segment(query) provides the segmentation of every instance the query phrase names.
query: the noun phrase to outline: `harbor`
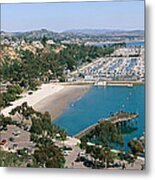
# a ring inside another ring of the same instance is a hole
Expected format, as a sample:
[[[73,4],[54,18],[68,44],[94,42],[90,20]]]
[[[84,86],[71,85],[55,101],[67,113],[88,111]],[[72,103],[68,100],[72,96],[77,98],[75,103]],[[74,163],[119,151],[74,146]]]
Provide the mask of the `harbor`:
[[[66,74],[66,82],[71,83],[92,83],[105,85],[104,84],[103,82],[108,82],[107,85],[111,83],[111,85],[116,84],[121,85],[123,84],[128,86],[128,84],[144,84],[144,79],[145,79],[144,75],[145,71],[144,66],[145,65],[144,58],[144,46],[141,46],[137,47],[125,47],[116,49],[110,56],[110,57],[107,56],[102,58],[98,58],[90,63],[78,68],[77,70]]]
[[[139,137],[143,134],[144,130],[144,117],[145,117],[143,108],[144,106],[144,100],[142,101],[144,97],[144,85],[138,85],[131,88],[124,86],[92,86],[88,92],[83,96],[72,102],[67,106],[61,116],[53,120],[53,123],[68,131],[69,136],[75,136],[89,127],[94,126],[94,124],[98,124],[98,120],[104,120],[112,116],[114,113],[123,111],[124,112],[128,112],[138,114],[138,116],[133,114],[132,116],[135,120],[134,121],[137,129],[133,132],[129,134],[124,135],[125,142],[127,142],[135,137]],[[123,147],[127,150],[127,144]],[[138,124],[136,125],[136,119],[138,120]],[[132,124],[132,121],[129,122]]]

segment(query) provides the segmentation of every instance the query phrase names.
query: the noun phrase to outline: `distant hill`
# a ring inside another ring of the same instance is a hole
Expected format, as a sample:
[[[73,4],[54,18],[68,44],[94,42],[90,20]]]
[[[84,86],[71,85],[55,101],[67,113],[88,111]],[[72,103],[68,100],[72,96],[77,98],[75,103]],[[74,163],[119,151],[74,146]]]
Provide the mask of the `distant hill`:
[[[46,36],[48,38],[53,38],[51,39],[59,38],[61,34],[60,33],[52,32],[54,31],[49,31],[45,29],[40,29],[42,30],[37,30],[25,32],[7,32],[1,31],[1,36],[2,38],[7,37],[7,38],[11,37],[20,38],[35,39],[39,39],[43,37],[44,36]]]
[[[120,35],[118,36],[123,35],[133,35],[144,36],[144,30],[121,30],[117,29],[119,30],[107,29],[74,29],[65,31],[63,32],[67,33],[82,34],[89,35]]]
[[[8,38],[19,38],[23,39],[24,38],[34,40],[40,39],[44,36],[46,36],[49,40],[50,38],[56,41],[59,40],[69,40],[70,38],[74,38],[78,37],[81,38],[89,36],[104,36],[102,37],[108,36],[112,37],[123,36],[136,36],[143,37],[144,35],[144,30],[131,30],[133,31],[121,30],[103,29],[78,29],[68,30],[60,33],[47,30],[48,29],[43,29],[39,30],[36,30],[24,32],[7,32],[1,31],[1,39]]]

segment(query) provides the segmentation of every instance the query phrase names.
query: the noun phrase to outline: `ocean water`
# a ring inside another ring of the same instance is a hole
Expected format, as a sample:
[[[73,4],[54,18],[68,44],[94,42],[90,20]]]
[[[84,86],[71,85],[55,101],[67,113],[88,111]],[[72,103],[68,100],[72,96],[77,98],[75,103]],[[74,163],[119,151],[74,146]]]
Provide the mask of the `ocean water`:
[[[144,41],[135,41],[133,42],[129,42],[125,44],[128,46],[144,46]]]
[[[134,41],[132,42],[128,42],[125,44],[129,47],[134,46],[144,46],[144,41]],[[99,43],[101,44],[93,44],[96,46],[102,46],[107,45],[105,46],[110,46],[114,43],[107,43],[109,44],[103,43]]]
[[[53,121],[53,123],[67,130],[68,134],[72,136],[78,133],[91,125],[96,123],[98,120],[110,117],[111,113],[115,113],[120,111],[133,112],[138,113],[139,115],[138,119],[137,130],[133,132],[128,134],[124,134],[125,145],[123,149],[127,150],[127,142],[134,138],[139,138],[142,134],[143,136],[145,122],[144,124],[145,117],[144,112],[144,85],[138,85],[140,86],[128,87],[122,87],[116,86],[114,87],[110,86],[94,87],[94,86],[83,96],[77,100],[73,102],[70,103],[62,115]]]

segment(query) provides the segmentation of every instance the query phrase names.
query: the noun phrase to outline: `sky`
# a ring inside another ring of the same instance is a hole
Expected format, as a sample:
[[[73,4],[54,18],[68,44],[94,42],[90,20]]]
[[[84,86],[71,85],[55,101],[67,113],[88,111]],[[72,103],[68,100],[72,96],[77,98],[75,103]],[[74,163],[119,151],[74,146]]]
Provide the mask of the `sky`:
[[[44,28],[50,30],[60,32],[67,30],[74,29],[120,29],[125,30],[144,29],[144,1],[128,0],[130,1],[102,2],[91,2],[57,3],[45,3],[23,4],[1,4],[1,30],[9,32],[18,32],[25,31],[36,30]]]

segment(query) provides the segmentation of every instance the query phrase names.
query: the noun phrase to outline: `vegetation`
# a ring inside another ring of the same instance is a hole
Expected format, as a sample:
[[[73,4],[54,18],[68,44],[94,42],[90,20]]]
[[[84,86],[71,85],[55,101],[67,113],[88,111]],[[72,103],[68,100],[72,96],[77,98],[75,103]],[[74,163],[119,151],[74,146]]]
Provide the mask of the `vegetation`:
[[[0,167],[24,167],[27,162],[28,164],[29,159],[28,161],[28,155],[25,153],[21,156],[18,155],[18,152],[16,153],[4,151],[1,149],[1,146],[0,149]]]
[[[12,157],[14,162],[18,162],[15,166],[23,164],[23,166],[36,167],[47,167],[60,168],[64,166],[65,161],[62,149],[55,145],[54,140],[60,140],[64,141],[65,140],[67,135],[66,131],[63,130],[56,126],[51,123],[51,118],[48,112],[46,112],[43,114],[34,110],[33,108],[28,106],[26,102],[12,110],[11,114],[14,115],[16,114],[21,119],[21,123],[12,120],[11,118],[5,117],[1,114],[0,120],[0,124],[1,130],[6,130],[7,125],[12,124],[16,125],[23,129],[27,123],[27,121],[31,121],[31,128],[26,130],[30,132],[30,138],[31,140],[34,144],[34,148],[33,148],[31,153],[29,154],[26,149],[19,150],[15,153],[11,153],[11,152],[6,153],[1,150],[0,154],[5,154],[5,155],[2,160],[3,164],[3,166],[14,166],[14,165],[11,161],[9,165],[8,164],[7,159],[11,157]],[[59,134],[59,139],[57,139],[57,134]],[[8,140],[13,141],[12,137]]]
[[[20,86],[18,85],[10,85],[12,86],[8,86],[7,90],[8,91],[4,93],[0,93],[0,109],[1,107],[5,107],[11,104],[9,103],[15,100],[20,97],[20,95],[22,92],[22,90]]]
[[[10,117],[6,117],[1,114],[0,117],[0,131],[5,130],[7,130],[7,125],[9,125],[13,124],[13,122],[11,118]]]
[[[142,144],[139,140],[131,140],[128,144],[129,148],[130,148],[133,155],[136,156],[140,155],[144,152],[144,148]]]
[[[87,134],[81,138],[81,148],[82,148],[86,149],[86,153],[90,154],[93,158],[94,160],[93,164],[95,169],[96,166],[103,167],[109,167],[111,163],[113,163],[115,157],[111,150],[112,149],[114,144],[117,145],[123,146],[124,142],[122,135],[123,134],[120,134],[117,128],[112,123],[108,122],[100,122],[96,127]]]
[[[56,146],[52,144],[47,147],[40,147],[39,149],[35,150],[34,155],[33,155],[35,160],[35,164],[34,167],[38,167],[55,168],[63,168],[64,166],[65,161],[62,151]]]
[[[99,57],[107,56],[113,53],[115,47],[106,47],[88,46],[72,44],[59,45],[61,44],[50,45],[46,44],[47,40],[46,36],[44,35],[41,42],[44,47],[43,49],[39,49],[35,48],[36,50],[35,52],[28,50],[24,50],[19,48],[16,52],[18,56],[18,59],[13,59],[9,56],[4,56],[1,62],[1,82],[10,82],[13,86],[8,86],[8,90],[0,95],[0,108],[10,105],[10,103],[18,98],[23,89],[32,90],[36,90],[38,86],[51,80],[58,80],[63,83],[66,79],[66,70],[72,71],[76,69],[81,65],[85,63],[88,63]],[[2,45],[2,46],[4,50],[4,45]],[[17,83],[19,85],[13,85]]]
[[[44,35],[41,41],[41,42],[43,45],[44,47],[46,44],[47,39],[48,40],[46,36]]]
[[[98,57],[102,57],[110,54],[114,51],[114,47],[100,47],[92,46],[76,45],[70,44],[72,45],[66,45],[63,49],[59,44],[60,51],[58,52],[55,51],[55,47],[53,50],[53,45],[46,45],[45,40],[46,42],[46,37],[43,37],[42,42],[44,45],[44,49],[42,50],[37,49],[35,54],[32,52],[28,50],[22,51],[24,50],[19,50],[20,57],[21,57],[20,61],[14,60],[15,61],[8,60],[4,61],[1,70],[2,72],[1,77],[2,75],[2,80],[12,82],[10,83],[18,84],[22,87],[33,90],[42,82],[47,82],[50,80],[54,79],[65,80],[64,75],[64,70],[67,69],[72,71],[73,70],[84,63],[89,62]]]
[[[92,142],[98,145],[102,145],[103,147],[112,148],[114,144],[123,146],[124,144],[123,136],[122,135],[115,126],[115,125],[110,122],[100,122],[96,127],[87,134],[81,138],[82,144],[81,146],[84,147],[86,146],[87,142]]]

